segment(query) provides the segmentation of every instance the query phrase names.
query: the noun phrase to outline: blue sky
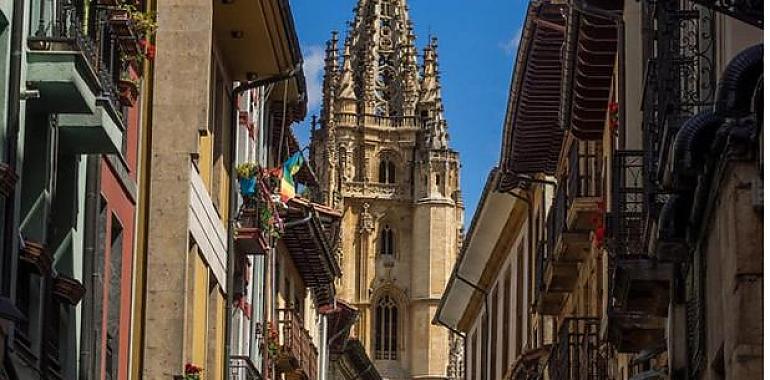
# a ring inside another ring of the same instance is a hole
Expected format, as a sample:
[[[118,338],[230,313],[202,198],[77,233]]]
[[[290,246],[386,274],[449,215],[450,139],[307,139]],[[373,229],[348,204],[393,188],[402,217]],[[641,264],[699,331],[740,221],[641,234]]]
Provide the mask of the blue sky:
[[[503,118],[505,113],[513,61],[518,45],[527,0],[408,0],[411,18],[415,26],[419,51],[426,45],[429,34],[438,37],[442,90],[452,147],[460,153],[462,164],[462,187],[466,208],[466,225],[470,222],[489,170],[498,163]],[[305,122],[294,128],[303,144],[307,142],[310,116],[318,113],[322,75],[324,45],[333,30],[345,32],[347,21],[352,19],[356,0],[290,0],[305,60],[305,70],[309,91],[309,115]]]

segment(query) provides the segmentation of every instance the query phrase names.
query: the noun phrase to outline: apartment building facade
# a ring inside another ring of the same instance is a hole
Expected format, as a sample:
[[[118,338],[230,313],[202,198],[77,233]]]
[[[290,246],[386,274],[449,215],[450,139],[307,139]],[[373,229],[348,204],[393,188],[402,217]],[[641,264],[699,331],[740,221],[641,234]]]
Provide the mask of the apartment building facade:
[[[434,321],[459,331],[465,338],[466,379],[688,379],[757,378],[762,376],[761,264],[762,246],[762,189],[762,8],[752,3],[726,5],[701,1],[646,2],[554,1],[531,3],[522,34],[504,130],[500,166],[493,172]],[[532,235],[520,252],[516,242]],[[516,200],[501,198],[505,192],[518,194]],[[524,271],[515,270],[518,260],[524,262]],[[527,310],[519,322],[519,304]],[[517,210],[516,201],[528,205]]]

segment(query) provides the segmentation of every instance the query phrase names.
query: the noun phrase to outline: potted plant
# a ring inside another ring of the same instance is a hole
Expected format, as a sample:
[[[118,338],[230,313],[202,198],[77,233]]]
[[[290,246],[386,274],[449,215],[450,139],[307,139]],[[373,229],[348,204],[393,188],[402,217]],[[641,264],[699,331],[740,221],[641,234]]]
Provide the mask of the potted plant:
[[[184,374],[181,380],[201,380],[202,378],[203,368],[199,366],[195,365],[191,363],[186,363],[184,370]]]
[[[110,15],[109,21],[114,31],[118,37],[118,41],[122,49],[130,55],[145,54],[151,50],[154,55],[154,49],[149,49],[147,43],[157,28],[154,14],[150,12],[144,12],[140,10],[133,4],[123,4],[112,11]]]
[[[245,198],[253,197],[257,191],[257,175],[259,172],[259,168],[257,164],[253,163],[242,163],[236,167],[236,173],[239,183],[241,195]]]
[[[280,347],[279,337],[277,329],[273,322],[267,323],[267,330],[266,335],[267,339],[266,343],[268,356],[269,358],[274,360],[278,355]]]
[[[131,78],[130,74],[127,69],[122,71],[121,75],[121,79],[117,83],[118,99],[122,105],[129,107],[133,107],[136,103],[138,96],[138,85],[137,81]]]

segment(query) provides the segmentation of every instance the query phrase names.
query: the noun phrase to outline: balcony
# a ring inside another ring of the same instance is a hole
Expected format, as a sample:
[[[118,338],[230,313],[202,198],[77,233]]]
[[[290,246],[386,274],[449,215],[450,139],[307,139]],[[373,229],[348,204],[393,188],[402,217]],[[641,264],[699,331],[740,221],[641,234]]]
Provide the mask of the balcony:
[[[543,242],[538,263],[539,267],[540,289],[537,305],[541,313],[547,315],[558,315],[562,303],[567,294],[571,292],[577,282],[579,261],[565,253],[565,241],[563,236],[565,228],[566,187],[559,184],[554,201],[549,211],[546,223],[547,228],[547,241]]]
[[[547,364],[550,379],[571,380],[599,380],[608,379],[608,368],[607,355],[602,348],[599,337],[600,323],[599,318],[582,318],[570,317],[563,320],[559,330],[557,340],[553,346]]]
[[[299,315],[292,309],[279,309],[279,325],[281,337],[281,342],[278,354],[276,358],[276,367],[280,373],[284,374],[287,380],[317,380],[317,366],[318,352],[312,341],[312,338],[307,330],[303,327],[303,323]]]
[[[121,150],[123,132],[122,111],[114,84],[121,72],[120,53],[109,28],[99,28],[109,9],[99,6],[92,6],[88,24],[83,22],[85,10],[81,2],[73,0],[38,0],[32,3],[33,25],[28,39],[27,66],[27,86],[40,92],[40,98],[28,101],[30,109],[36,112],[59,114],[60,145],[63,150],[78,154],[117,153]]]
[[[644,242],[647,208],[646,198],[644,194],[644,178],[643,151],[617,151],[614,158],[612,192],[612,208],[609,218],[608,248],[613,258],[610,262],[610,287],[608,311],[609,323],[609,336],[618,351],[633,353],[652,348],[664,342],[665,324],[669,302],[671,282],[674,271],[673,264],[658,261],[655,257],[648,255]]]
[[[249,356],[239,356],[230,356],[230,372],[232,379],[247,380],[261,380],[262,378],[259,371]]]
[[[256,182],[256,193],[251,196],[244,196],[242,204],[236,218],[238,222],[235,235],[236,245],[240,251],[250,255],[266,254],[269,248],[269,241],[271,236],[277,232],[277,220],[275,219],[278,214],[269,189],[263,178],[257,175]],[[257,170],[261,173],[261,168]]]

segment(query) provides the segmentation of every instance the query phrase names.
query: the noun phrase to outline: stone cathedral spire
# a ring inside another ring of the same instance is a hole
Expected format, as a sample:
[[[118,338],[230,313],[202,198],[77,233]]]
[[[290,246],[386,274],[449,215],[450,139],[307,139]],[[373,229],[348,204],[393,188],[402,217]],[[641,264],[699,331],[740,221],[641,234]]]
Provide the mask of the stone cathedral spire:
[[[322,188],[325,203],[340,210],[344,215],[339,257],[343,275],[338,288],[339,296],[360,310],[360,319],[352,333],[361,341],[383,378],[396,379],[445,379],[448,373],[451,352],[448,332],[442,328],[431,325],[432,315],[448,279],[460,245],[464,211],[460,190],[460,156],[449,147],[448,125],[442,102],[437,39],[430,38],[426,47],[418,55],[417,40],[405,0],[358,0],[341,46],[335,33],[327,45],[321,120],[311,140],[313,166]]]

